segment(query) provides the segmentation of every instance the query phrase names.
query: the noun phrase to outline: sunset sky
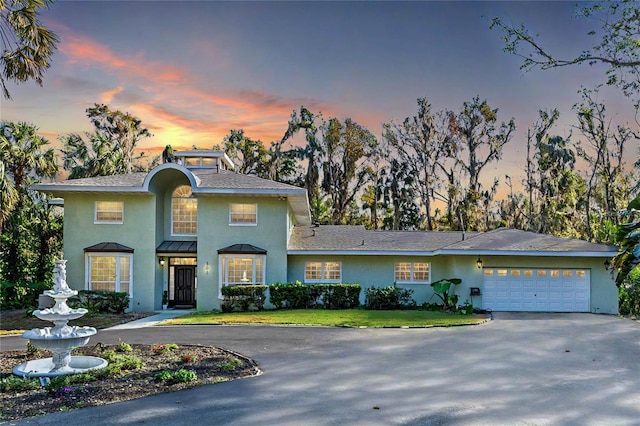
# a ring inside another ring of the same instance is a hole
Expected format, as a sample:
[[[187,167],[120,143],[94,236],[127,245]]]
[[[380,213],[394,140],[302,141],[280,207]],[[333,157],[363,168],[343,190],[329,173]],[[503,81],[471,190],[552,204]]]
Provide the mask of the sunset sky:
[[[597,25],[573,17],[574,2],[280,2],[58,1],[41,14],[43,22],[62,38],[42,88],[33,83],[9,86],[13,100],[2,99],[0,114],[3,120],[32,122],[54,143],[60,135],[92,130],[84,110],[96,102],[136,115],[154,136],[144,141],[144,148],[207,146],[219,144],[230,129],[243,129],[247,135],[266,144],[283,136],[291,111],[303,105],[325,117],[352,118],[380,137],[382,123],[416,114],[418,97],[427,97],[435,109],[461,110],[462,103],[478,96],[499,110],[499,121],[515,118],[518,131],[505,151],[505,159],[486,173],[509,174],[517,181],[523,177],[526,129],[535,121],[539,108],[559,108],[562,122],[553,132],[567,137],[576,121],[571,106],[581,99],[577,93],[581,85],[591,87],[604,81],[604,69],[599,66],[568,67],[561,70],[522,72],[518,58],[502,52],[501,32],[489,29],[491,17],[498,16],[516,23],[525,22],[554,52],[571,54],[591,45],[586,32]],[[606,89],[599,95],[617,122],[632,124],[633,104],[616,90]],[[627,154],[629,164],[638,159],[637,143]]]

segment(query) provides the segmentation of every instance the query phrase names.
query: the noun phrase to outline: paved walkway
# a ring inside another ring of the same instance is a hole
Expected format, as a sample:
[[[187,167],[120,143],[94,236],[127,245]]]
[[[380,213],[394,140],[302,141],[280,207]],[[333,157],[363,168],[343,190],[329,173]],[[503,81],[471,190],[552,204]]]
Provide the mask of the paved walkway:
[[[155,314],[147,317],[132,321],[105,329],[106,330],[115,330],[136,329],[154,326],[162,321],[186,315],[196,311],[194,310],[182,310],[166,309],[168,310],[155,311]]]
[[[120,339],[132,343],[173,342],[222,346],[255,359],[265,374],[257,377],[103,406],[53,414],[16,422],[16,425],[79,425],[95,424],[128,425],[140,424],[167,425],[587,425],[640,425],[640,324],[611,316],[586,314],[496,314],[494,321],[479,326],[431,329],[358,329],[311,327],[234,326],[208,326],[152,327],[132,329],[100,330],[91,342],[116,343]],[[0,339],[3,350],[11,342],[20,338],[4,337]]]

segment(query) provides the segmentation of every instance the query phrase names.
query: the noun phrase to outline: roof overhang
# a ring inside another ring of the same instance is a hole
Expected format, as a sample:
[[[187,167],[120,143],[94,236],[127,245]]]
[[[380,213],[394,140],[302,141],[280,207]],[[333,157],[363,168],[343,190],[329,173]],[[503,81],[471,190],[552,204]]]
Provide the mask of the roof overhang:
[[[102,242],[97,244],[84,248],[84,252],[110,252],[129,253],[133,253],[134,249],[124,245],[114,242]]]
[[[567,251],[560,252],[556,251],[509,251],[505,250],[501,251],[479,250],[447,250],[425,251],[405,251],[383,250],[288,250],[287,255],[311,255],[356,256],[414,256],[431,257],[443,255],[478,256],[502,256],[535,257],[577,257],[608,258],[615,255],[616,251],[590,251],[592,252],[578,251],[575,252]]]
[[[193,254],[197,253],[197,241],[163,241],[156,249],[156,253],[169,254],[167,253],[176,254],[184,254],[186,253]]]
[[[267,250],[254,246],[250,244],[235,244],[218,250],[218,254],[267,254]]]

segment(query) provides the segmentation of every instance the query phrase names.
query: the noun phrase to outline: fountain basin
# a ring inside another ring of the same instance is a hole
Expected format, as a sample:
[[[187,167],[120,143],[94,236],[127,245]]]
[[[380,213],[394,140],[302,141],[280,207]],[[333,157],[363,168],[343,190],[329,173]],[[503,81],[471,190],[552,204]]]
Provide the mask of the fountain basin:
[[[44,358],[28,361],[17,365],[13,370],[13,374],[23,377],[53,377],[65,374],[72,374],[83,373],[90,370],[94,370],[103,368],[107,366],[108,362],[104,359],[98,357],[88,356],[71,356],[67,365],[57,370],[52,358]]]
[[[33,313],[36,317],[42,320],[51,322],[56,321],[60,321],[65,320],[69,321],[72,320],[77,319],[85,315],[88,311],[85,309],[71,309],[66,313],[55,312],[51,309],[47,308],[42,310],[35,310]]]

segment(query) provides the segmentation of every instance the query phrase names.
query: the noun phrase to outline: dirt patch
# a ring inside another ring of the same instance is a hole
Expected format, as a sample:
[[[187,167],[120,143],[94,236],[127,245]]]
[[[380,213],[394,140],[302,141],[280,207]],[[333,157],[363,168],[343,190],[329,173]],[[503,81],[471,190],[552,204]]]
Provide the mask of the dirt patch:
[[[0,312],[0,334],[20,334],[25,330],[29,330],[35,328],[41,328],[53,326],[52,322],[43,321],[31,314],[27,314],[23,308],[22,310],[4,310]],[[103,329],[146,317],[155,314],[152,312],[133,312],[121,314],[108,314],[86,315],[79,319],[68,322],[70,326],[89,326],[99,329]]]
[[[134,399],[156,394],[180,390],[208,384],[218,383],[260,374],[260,370],[254,361],[239,354],[217,347],[194,345],[178,345],[177,349],[163,350],[160,345],[148,345],[132,344],[130,352],[117,353],[124,355],[134,355],[140,357],[145,364],[140,368],[124,371],[119,376],[73,384],[54,391],[39,387],[35,390],[19,391],[12,390],[7,392],[0,393],[0,422],[35,416],[50,413],[106,404]],[[29,354],[26,350],[0,352],[0,378],[16,377],[10,373],[15,366],[28,360],[52,356],[48,351],[40,351],[36,354]],[[169,380],[159,380],[157,376],[164,371],[174,374],[181,369],[195,372],[197,379],[189,382],[173,382]],[[73,353],[94,356],[104,356],[106,350],[114,351],[121,348],[119,345],[99,346],[79,348]]]

